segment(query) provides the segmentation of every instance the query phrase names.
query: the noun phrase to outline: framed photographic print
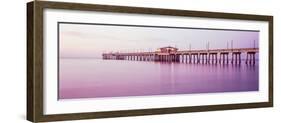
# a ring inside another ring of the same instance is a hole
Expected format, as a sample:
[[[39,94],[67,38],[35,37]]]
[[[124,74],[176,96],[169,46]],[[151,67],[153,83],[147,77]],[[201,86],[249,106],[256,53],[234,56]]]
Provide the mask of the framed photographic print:
[[[237,109],[267,107],[273,107],[273,17],[265,15],[256,15],[178,10],[119,6],[39,1],[27,3],[27,120],[35,122],[42,122],[114,117],[147,115],[177,113]]]

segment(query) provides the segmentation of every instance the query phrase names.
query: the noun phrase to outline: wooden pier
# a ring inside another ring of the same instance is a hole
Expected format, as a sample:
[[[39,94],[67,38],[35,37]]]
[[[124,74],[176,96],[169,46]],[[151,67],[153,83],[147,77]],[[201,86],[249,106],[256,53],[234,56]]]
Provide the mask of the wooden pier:
[[[197,50],[186,50],[178,51],[178,49],[173,47],[162,47],[164,48],[160,48],[156,51],[152,52],[132,52],[122,53],[118,52],[112,53],[103,53],[102,55],[103,59],[108,60],[112,59],[113,60],[124,60],[145,61],[149,61],[170,62],[179,62],[186,63],[217,64],[241,64],[242,60],[241,55],[245,53],[246,57],[245,64],[250,64],[254,65],[255,63],[255,54],[259,52],[259,48],[241,48],[223,49],[219,49]]]

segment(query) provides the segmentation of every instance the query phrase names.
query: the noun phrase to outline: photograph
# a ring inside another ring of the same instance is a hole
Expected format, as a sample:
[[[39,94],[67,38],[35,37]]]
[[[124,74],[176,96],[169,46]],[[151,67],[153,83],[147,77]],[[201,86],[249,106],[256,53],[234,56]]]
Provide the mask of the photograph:
[[[242,92],[259,91],[259,30],[228,29],[216,28],[181,27],[144,25],[131,25],[119,24],[97,23],[63,22],[58,22],[58,100],[92,98],[126,98],[134,96],[164,96],[188,94],[241,93]]]

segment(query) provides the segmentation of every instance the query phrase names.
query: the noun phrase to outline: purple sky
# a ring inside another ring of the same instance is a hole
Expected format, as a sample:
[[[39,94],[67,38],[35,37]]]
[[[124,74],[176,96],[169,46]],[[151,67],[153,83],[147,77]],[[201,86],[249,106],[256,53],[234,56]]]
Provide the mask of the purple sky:
[[[181,50],[189,49],[189,44],[191,44],[191,49],[205,49],[208,41],[210,45],[210,49],[219,48],[227,48],[227,42],[229,42],[229,48],[232,40],[233,40],[233,48],[250,48],[254,47],[258,47],[259,32],[249,31],[237,31],[215,30],[193,29],[165,28],[142,27],[122,26],[97,25],[75,24],[69,24],[61,23],[59,32],[60,36],[60,57],[93,57],[100,58],[103,52],[119,51],[124,52],[147,51],[153,51],[160,47],[171,46],[175,46]]]

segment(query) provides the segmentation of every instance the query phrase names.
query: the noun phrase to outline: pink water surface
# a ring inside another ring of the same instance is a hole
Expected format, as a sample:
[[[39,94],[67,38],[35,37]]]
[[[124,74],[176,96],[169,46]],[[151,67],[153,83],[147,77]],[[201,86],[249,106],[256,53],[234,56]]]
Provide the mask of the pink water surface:
[[[247,65],[243,64],[239,65],[226,65],[198,64],[176,63],[172,63],[136,61],[114,60],[90,59],[62,59],[61,57],[59,64],[59,99],[95,98],[106,97],[142,96],[157,95],[180,94],[203,93],[226,92],[258,91],[259,86],[258,81],[259,70],[257,65]]]

